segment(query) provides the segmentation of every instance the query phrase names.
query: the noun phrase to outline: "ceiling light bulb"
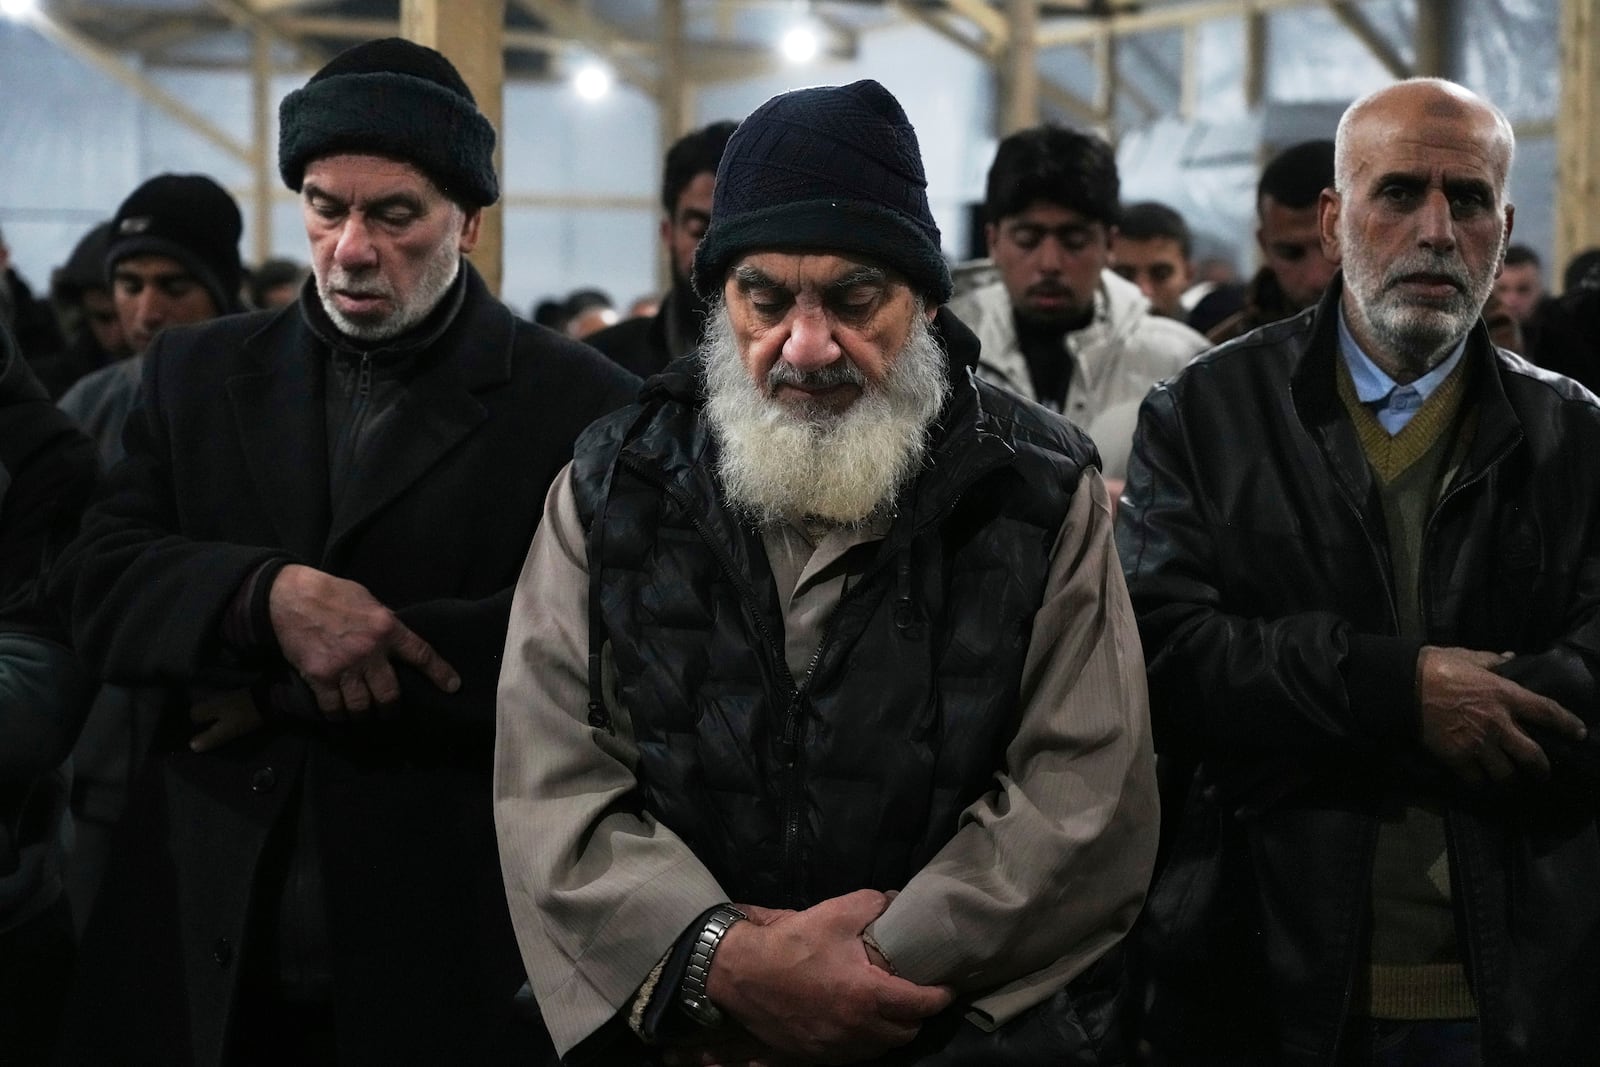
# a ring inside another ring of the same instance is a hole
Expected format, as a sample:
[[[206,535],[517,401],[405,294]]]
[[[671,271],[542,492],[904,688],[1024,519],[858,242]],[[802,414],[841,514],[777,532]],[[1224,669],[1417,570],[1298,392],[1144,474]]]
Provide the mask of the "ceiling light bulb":
[[[780,46],[782,53],[787,60],[794,63],[805,63],[815,58],[820,50],[820,43],[814,31],[807,27],[802,26],[790,29],[783,37]]]
[[[597,63],[589,63],[580,68],[575,75],[573,83],[578,95],[587,100],[596,101],[606,96],[610,91],[612,79],[609,71],[603,66]]]
[[[0,0],[0,15],[13,19],[22,19],[33,15],[37,9],[36,0]]]

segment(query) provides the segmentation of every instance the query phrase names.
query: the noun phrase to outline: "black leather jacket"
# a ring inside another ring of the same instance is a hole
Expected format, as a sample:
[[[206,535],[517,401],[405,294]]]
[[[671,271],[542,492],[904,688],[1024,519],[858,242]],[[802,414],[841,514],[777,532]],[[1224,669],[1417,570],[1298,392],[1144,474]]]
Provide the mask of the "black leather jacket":
[[[1292,1064],[1331,1064],[1363,964],[1378,800],[1400,782],[1432,792],[1444,802],[1457,918],[1483,1034],[1485,1065],[1592,1062],[1600,1043],[1600,843],[1596,827],[1595,741],[1567,745],[1539,735],[1558,770],[1550,783],[1474,791],[1449,779],[1419,744],[1414,684],[1418,644],[1399,637],[1384,523],[1369,467],[1335,390],[1337,304],[1343,287],[1336,281],[1319,306],[1212,351],[1152,393],[1143,408],[1116,535],[1147,655],[1156,745],[1165,758],[1199,768],[1167,864],[1148,906],[1144,936],[1153,991],[1149,1029],[1156,1043],[1188,1054],[1210,1049]],[[1600,405],[1582,387],[1493,348],[1480,322],[1466,344],[1471,445],[1428,520],[1419,588],[1429,643],[1518,653],[1503,671],[1599,724],[1600,600]]]

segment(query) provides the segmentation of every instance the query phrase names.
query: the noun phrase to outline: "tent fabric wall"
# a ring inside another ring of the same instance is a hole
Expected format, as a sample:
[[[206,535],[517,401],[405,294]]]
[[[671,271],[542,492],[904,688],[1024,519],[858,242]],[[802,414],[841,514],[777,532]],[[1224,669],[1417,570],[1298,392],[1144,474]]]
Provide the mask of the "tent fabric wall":
[[[1267,15],[1266,101],[1254,114],[1243,106],[1243,20],[1225,17],[1202,25],[1198,45],[1199,113],[1188,119],[1145,113],[1125,99],[1119,109],[1117,131],[1125,197],[1170,201],[1214,247],[1232,249],[1242,269],[1253,262],[1253,195],[1262,152],[1296,139],[1330,135],[1337,114],[1350,100],[1391,80],[1386,70],[1322,7],[1277,10]],[[505,106],[506,299],[525,312],[536,298],[596,284],[623,302],[654,288],[658,258],[656,201],[661,157],[653,102],[625,85],[597,105],[581,101],[562,83],[512,83]],[[83,231],[110,212],[140,180],[164,170],[210,172],[240,196],[250,230],[249,167],[25,27],[0,24],[0,222],[23,276],[40,289]],[[824,62],[748,81],[708,83],[696,96],[695,122],[741,117],[774,93],[799,86],[877,77],[901,98],[922,140],[933,210],[951,256],[968,246],[968,206],[980,199],[994,144],[995,83],[987,63],[924,28],[910,24],[863,32],[855,60]],[[1544,251],[1552,238],[1555,149],[1548,125],[1558,101],[1557,6],[1544,0],[1451,0],[1446,65],[1459,80],[1497,102],[1517,124],[1539,124],[1520,144],[1511,182],[1519,238]],[[242,141],[250,138],[249,78],[245,73],[151,70],[148,77]],[[1119,76],[1158,107],[1175,113],[1181,96],[1182,33],[1168,29],[1124,39],[1118,50]],[[1079,96],[1093,98],[1095,73],[1090,51],[1073,45],[1043,52],[1040,70]],[[1416,0],[1366,0],[1361,10],[1408,61]],[[304,259],[306,249],[297,206],[280,194],[271,214],[273,253]],[[597,197],[617,198],[624,206],[570,208],[525,202],[540,197]],[[272,85],[280,97],[304,79],[280,76]]]

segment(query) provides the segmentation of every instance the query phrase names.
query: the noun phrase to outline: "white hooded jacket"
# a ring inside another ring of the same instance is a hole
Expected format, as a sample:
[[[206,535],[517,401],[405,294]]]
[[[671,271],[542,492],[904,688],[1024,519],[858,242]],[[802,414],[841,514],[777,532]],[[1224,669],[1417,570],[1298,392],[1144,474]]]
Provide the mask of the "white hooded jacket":
[[[1063,343],[1074,364],[1062,414],[1087,431],[1101,452],[1103,474],[1110,480],[1124,477],[1139,405],[1155,383],[1172,376],[1209,345],[1204,337],[1180,322],[1155,315],[1138,287],[1109,270],[1103,270],[1095,295],[1093,319],[1085,328],[1065,334]],[[957,269],[957,292],[948,307],[978,336],[980,347],[979,375],[1037,403],[1027,362],[1019,346],[1009,295],[985,260]]]

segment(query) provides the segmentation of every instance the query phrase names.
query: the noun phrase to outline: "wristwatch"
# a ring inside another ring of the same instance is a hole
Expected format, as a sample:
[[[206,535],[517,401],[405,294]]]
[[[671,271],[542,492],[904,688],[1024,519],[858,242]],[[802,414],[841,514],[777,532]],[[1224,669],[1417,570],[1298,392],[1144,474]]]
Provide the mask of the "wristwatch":
[[[730,904],[723,904],[712,909],[695,939],[679,989],[680,1006],[692,1021],[706,1028],[715,1028],[723,1023],[723,1013],[711,1000],[707,992],[706,983],[713,959],[725,935],[734,924],[748,917]]]

